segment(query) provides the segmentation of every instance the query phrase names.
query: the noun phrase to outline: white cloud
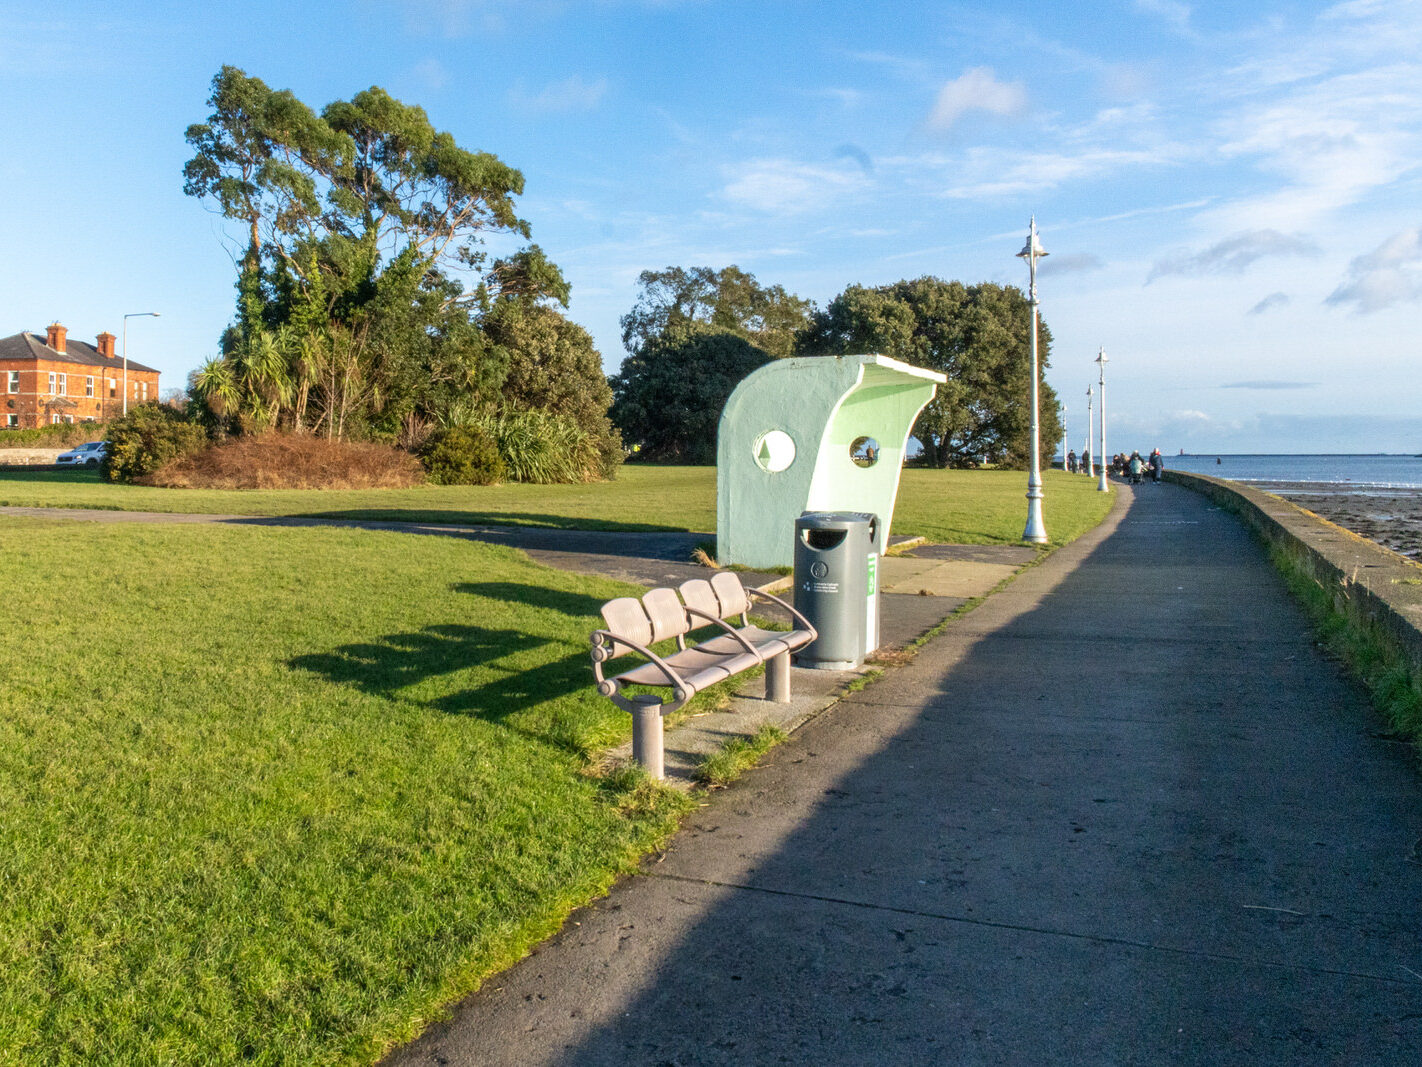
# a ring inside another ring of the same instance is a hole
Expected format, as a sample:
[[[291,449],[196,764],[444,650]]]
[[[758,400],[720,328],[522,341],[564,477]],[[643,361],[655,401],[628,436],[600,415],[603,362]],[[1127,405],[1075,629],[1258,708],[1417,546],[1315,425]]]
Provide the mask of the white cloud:
[[[868,179],[861,170],[838,169],[780,159],[752,160],[737,170],[730,169],[730,180],[722,191],[722,196],[735,203],[770,214],[803,212],[826,208],[834,201],[868,188]]]
[[[1099,256],[1089,253],[1075,253],[1077,254],[1050,255],[1042,261],[1038,271],[1044,276],[1048,276],[1095,271],[1103,268],[1104,264]]]
[[[607,93],[609,86],[605,77],[586,82],[580,75],[574,75],[545,87],[537,93],[530,94],[518,87],[511,91],[511,97],[515,105],[524,111],[536,114],[548,114],[586,112],[595,110]]]
[[[1027,93],[1021,82],[1000,82],[989,67],[976,67],[944,85],[940,90],[926,124],[933,132],[946,133],[966,114],[973,110],[1006,117],[1015,117],[1025,111],[1027,106]]]
[[[1227,273],[1240,273],[1260,258],[1273,255],[1315,255],[1319,249],[1311,241],[1301,235],[1287,235],[1274,230],[1257,230],[1234,234],[1198,252],[1177,252],[1158,261],[1152,268],[1147,278],[1147,285],[1157,277],[1175,274],[1192,275]]]
[[[1274,292],[1261,300],[1248,310],[1247,315],[1258,315],[1274,309],[1283,307],[1289,304],[1290,298],[1284,292]]]
[[[1372,251],[1353,260],[1348,270],[1349,278],[1327,298],[1327,303],[1337,305],[1352,304],[1359,313],[1374,312],[1401,302],[1415,300],[1422,296],[1422,229],[1413,228],[1394,235]]]

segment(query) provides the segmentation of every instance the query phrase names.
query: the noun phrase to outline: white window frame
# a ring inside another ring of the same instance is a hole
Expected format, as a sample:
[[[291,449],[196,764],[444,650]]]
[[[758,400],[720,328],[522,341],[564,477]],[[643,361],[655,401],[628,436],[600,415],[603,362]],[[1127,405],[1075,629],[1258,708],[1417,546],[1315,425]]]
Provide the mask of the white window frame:
[[[61,372],[58,375],[58,389],[56,395],[63,396],[67,396],[67,373]]]
[[[7,427],[18,427],[18,414],[7,414]]]
[[[94,376],[86,376],[85,381],[85,396],[89,398],[94,397],[95,381]]]
[[[15,394],[20,391],[20,372],[17,370],[12,370],[8,372],[8,393]]]
[[[57,414],[51,414],[51,424],[55,425],[60,424],[61,420],[60,416]]]
[[[48,372],[48,395],[55,395],[56,379],[56,372],[50,371],[52,372]]]
[[[116,398],[117,394],[117,380],[113,378],[108,378],[107,383],[109,398]]]

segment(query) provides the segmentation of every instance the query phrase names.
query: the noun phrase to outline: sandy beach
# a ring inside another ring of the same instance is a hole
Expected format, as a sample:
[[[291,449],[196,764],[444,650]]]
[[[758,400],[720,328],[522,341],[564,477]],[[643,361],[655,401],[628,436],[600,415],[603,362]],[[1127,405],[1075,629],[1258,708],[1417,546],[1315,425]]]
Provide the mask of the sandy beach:
[[[1415,490],[1371,490],[1364,492],[1339,491],[1338,486],[1307,482],[1250,483],[1254,487],[1280,496],[1362,536],[1422,563],[1422,494]]]

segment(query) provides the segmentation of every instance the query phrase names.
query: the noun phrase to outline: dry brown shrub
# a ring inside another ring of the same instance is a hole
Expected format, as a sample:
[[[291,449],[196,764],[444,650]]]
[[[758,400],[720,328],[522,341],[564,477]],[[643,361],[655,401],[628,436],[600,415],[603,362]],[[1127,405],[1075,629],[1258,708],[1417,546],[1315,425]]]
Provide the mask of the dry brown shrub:
[[[271,433],[259,436],[235,438],[170,464],[141,480],[143,484],[166,487],[232,489],[334,489],[401,488],[424,482],[423,468],[414,456],[385,444],[346,442],[304,435]]]

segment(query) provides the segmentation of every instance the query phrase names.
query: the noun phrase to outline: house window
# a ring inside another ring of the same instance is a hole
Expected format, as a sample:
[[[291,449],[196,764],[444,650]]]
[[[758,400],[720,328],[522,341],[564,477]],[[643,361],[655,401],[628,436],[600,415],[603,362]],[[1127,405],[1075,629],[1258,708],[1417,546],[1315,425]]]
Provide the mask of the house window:
[[[58,373],[58,382],[57,395],[63,396],[67,394],[67,373]]]
[[[57,414],[51,414],[51,423],[58,425],[61,421],[60,416]]]
[[[93,376],[86,376],[85,381],[85,396],[92,398],[94,395],[94,387],[95,381]]]
[[[56,384],[56,372],[48,372],[48,392],[51,396],[55,394]]]
[[[145,380],[141,383],[142,399],[146,401],[148,397],[148,384]]]
[[[13,370],[8,372],[8,391],[11,393],[18,393],[20,388],[20,372]]]
[[[111,378],[107,383],[109,398],[116,398],[116,380]]]
[[[136,380],[131,383],[132,389],[133,398],[136,399],[138,398],[138,392],[139,384]]]
[[[65,415],[63,418],[63,422],[67,424],[73,424],[73,417],[69,415]]]
[[[18,415],[14,414],[7,414],[7,427],[13,428],[18,427]]]

